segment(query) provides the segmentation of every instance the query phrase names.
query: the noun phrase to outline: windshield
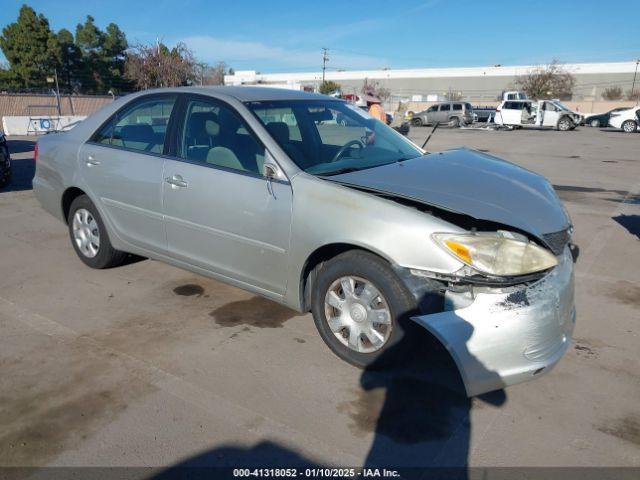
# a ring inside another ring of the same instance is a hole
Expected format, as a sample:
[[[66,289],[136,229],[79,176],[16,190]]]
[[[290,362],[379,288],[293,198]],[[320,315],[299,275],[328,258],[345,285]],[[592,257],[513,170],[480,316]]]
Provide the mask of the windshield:
[[[301,169],[309,173],[319,175],[331,175],[369,168],[414,158],[421,156],[423,152],[412,143],[380,121],[373,118],[357,107],[342,101],[323,100],[303,101],[286,101],[250,102],[246,105],[265,126],[279,145]]]
[[[553,101],[552,103],[555,105],[560,109],[565,111],[572,112],[572,110],[567,107],[559,101]]]

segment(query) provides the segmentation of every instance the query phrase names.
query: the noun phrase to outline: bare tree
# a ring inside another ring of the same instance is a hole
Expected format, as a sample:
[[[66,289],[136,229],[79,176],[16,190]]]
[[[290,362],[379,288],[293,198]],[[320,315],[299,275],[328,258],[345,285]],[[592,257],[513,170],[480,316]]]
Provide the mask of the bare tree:
[[[143,89],[159,87],[171,87],[192,84],[196,76],[196,62],[192,52],[183,43],[178,43],[174,48],[170,49],[161,43],[154,45],[146,45],[140,44],[133,46],[128,53],[125,68],[125,75],[136,83],[139,88]]]
[[[377,81],[370,81],[365,77],[361,92],[365,95],[370,95],[378,98],[383,102],[390,97],[391,91],[384,87]]]
[[[220,85],[224,84],[224,77],[228,72],[232,71],[225,62],[219,62],[212,66],[203,62],[196,65],[196,77],[195,82],[200,85]]]
[[[626,93],[626,99],[632,101],[640,101],[640,89],[635,88],[635,91],[628,90]]]
[[[565,70],[557,60],[553,60],[550,64],[537,67],[528,72],[527,74],[517,77],[515,82],[517,87],[521,89],[532,99],[551,98],[569,99],[571,98],[576,81],[574,76]]]
[[[617,86],[612,86],[604,89],[602,96],[603,99],[609,101],[613,101],[622,99],[623,95],[623,91],[621,87]]]

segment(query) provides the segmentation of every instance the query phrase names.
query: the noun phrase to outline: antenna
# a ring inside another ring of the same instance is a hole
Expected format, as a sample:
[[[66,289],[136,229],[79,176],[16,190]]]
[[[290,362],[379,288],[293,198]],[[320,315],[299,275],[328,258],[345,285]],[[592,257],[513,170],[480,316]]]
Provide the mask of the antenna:
[[[439,125],[439,122],[436,122],[431,132],[423,144],[421,148],[424,149],[424,148],[429,141],[433,134],[435,132]]]

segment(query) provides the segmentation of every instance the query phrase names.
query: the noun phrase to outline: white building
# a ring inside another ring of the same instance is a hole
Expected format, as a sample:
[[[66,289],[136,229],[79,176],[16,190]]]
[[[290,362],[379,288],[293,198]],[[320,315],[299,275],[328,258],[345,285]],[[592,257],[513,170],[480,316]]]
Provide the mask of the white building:
[[[325,78],[339,83],[342,87],[343,93],[358,93],[365,79],[376,82],[390,90],[393,97],[417,101],[440,98],[450,91],[459,92],[468,100],[479,101],[493,101],[503,90],[512,88],[517,77],[536,69],[537,65],[503,66],[498,65],[485,67],[363,70],[359,71],[327,71]],[[603,90],[611,86],[620,86],[625,93],[631,89],[638,62],[631,62],[563,64],[564,69],[576,77],[573,100],[599,100]],[[322,80],[322,72],[298,73],[282,73],[264,74],[253,71],[238,71],[233,75],[224,76],[226,85],[260,84],[287,88],[316,90]],[[640,91],[640,78],[636,78],[636,89]]]

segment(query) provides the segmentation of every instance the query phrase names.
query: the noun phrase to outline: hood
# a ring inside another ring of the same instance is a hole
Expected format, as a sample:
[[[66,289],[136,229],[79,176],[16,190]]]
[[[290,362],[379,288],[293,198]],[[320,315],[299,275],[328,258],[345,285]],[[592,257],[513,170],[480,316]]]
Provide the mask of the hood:
[[[562,231],[569,227],[569,220],[561,203],[551,185],[544,177],[506,161],[474,150],[458,149],[428,155],[398,163],[333,176],[325,178],[348,185],[370,189],[410,199],[465,215],[514,227],[542,239],[544,234]]]

